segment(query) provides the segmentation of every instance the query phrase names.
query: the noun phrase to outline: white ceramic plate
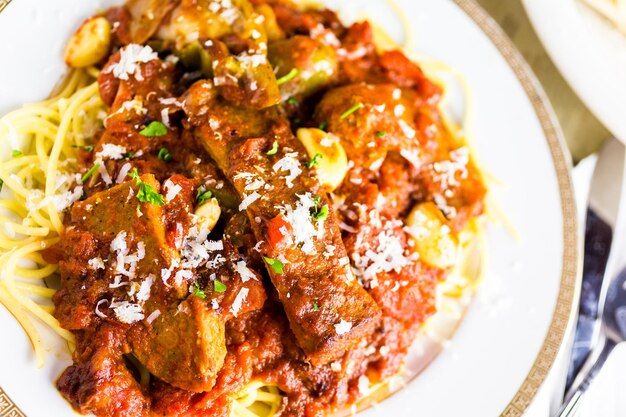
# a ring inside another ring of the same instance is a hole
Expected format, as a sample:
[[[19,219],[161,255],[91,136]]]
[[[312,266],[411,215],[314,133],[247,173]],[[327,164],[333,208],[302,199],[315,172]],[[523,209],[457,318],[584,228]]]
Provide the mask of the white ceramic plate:
[[[626,143],[626,119],[624,110],[626,107],[626,36],[613,27],[611,23],[579,0],[522,0],[533,25],[551,57],[570,85],[595,115],[617,138]]]
[[[488,171],[507,186],[493,188],[493,195],[520,233],[521,239],[517,242],[503,227],[489,227],[488,239],[490,258],[487,278],[451,343],[422,374],[401,391],[379,405],[363,413],[369,416],[498,416],[521,416],[544,379],[559,349],[573,309],[577,264],[577,238],[573,200],[568,172],[569,166],[550,108],[517,53],[492,21],[471,0],[402,0],[399,5],[411,22],[416,48],[420,52],[447,63],[465,75],[475,94],[474,141],[476,153]],[[63,73],[62,50],[67,38],[82,20],[109,2],[102,0],[21,0],[10,3],[0,15],[0,54],[5,64],[0,67],[0,113],[13,109],[21,103],[44,98]],[[73,415],[72,410],[56,391],[53,384],[60,372],[70,362],[64,346],[53,337],[46,337],[50,350],[45,368],[35,368],[29,342],[15,320],[0,306],[0,416],[8,415],[11,409],[16,415],[61,417]],[[378,0],[342,0],[341,5],[349,10],[366,10],[399,39],[404,35],[399,21],[385,2]],[[464,104],[461,94],[454,94],[451,106],[455,114],[460,114]]]

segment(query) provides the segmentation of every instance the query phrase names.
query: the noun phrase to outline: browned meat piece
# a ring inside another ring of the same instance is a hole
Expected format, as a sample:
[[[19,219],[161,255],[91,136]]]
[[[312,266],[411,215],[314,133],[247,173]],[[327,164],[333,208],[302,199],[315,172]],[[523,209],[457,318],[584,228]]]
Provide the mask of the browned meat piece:
[[[60,392],[71,402],[75,409],[84,414],[91,412],[101,416],[124,417],[148,417],[150,403],[141,387],[127,368],[121,354],[129,352],[124,337],[124,329],[117,325],[104,324],[96,330],[91,330],[77,334],[77,345],[74,354],[74,364],[65,370],[57,382],[57,386]]]
[[[230,265],[239,258],[236,250],[228,243],[219,254],[225,261],[220,269],[209,269],[207,273],[217,273],[227,286],[226,292],[213,294],[210,299],[204,300],[194,296],[179,304],[179,300],[187,296],[188,282],[174,279],[167,283],[161,280],[162,270],[179,261],[180,256],[175,246],[182,241],[174,235],[178,229],[184,236],[189,228],[189,211],[195,196],[192,182],[181,176],[175,176],[168,180],[180,189],[164,208],[157,204],[138,203],[137,196],[141,190],[133,181],[112,188],[74,205],[70,220],[72,224],[68,229],[84,241],[85,252],[89,256],[101,255],[102,262],[107,264],[102,272],[87,268],[88,260],[83,262],[84,274],[94,281],[89,287],[90,293],[99,288],[97,293],[90,296],[88,305],[79,302],[75,314],[83,327],[84,312],[88,310],[91,320],[98,320],[95,316],[100,299],[119,300],[128,300],[128,288],[135,288],[136,298],[146,280],[151,280],[147,292],[141,295],[141,301],[145,302],[143,318],[156,312],[157,316],[151,322],[140,320],[131,326],[127,336],[131,350],[139,360],[152,374],[173,385],[198,392],[210,389],[225,358],[224,324],[227,318],[261,307],[266,297],[259,275],[249,270],[245,277],[236,274]],[[68,278],[68,283],[79,281],[80,274],[75,261],[61,264],[62,274]],[[69,293],[65,290],[56,298],[61,307],[62,317],[72,317],[72,311],[65,302]],[[160,186],[151,175],[144,175],[140,179],[158,193]],[[131,325],[136,319],[128,321],[114,310],[118,320]],[[72,295],[84,293],[73,287]],[[116,256],[108,257],[112,250],[118,252]],[[244,285],[244,278],[251,281]],[[239,295],[243,289],[244,296]]]
[[[238,191],[242,199],[241,210],[246,210],[256,237],[261,242],[261,253],[271,261],[279,260],[285,267],[267,268],[299,344],[313,364],[325,363],[342,355],[344,351],[372,332],[380,316],[379,308],[366,293],[352,274],[338,228],[327,196],[318,183],[306,170],[306,151],[293,135],[286,120],[278,114],[276,109],[268,109],[262,112],[251,112],[226,104],[216,96],[211,82],[198,82],[184,96],[186,112],[196,128],[197,135],[213,158]],[[322,222],[312,215],[326,205],[329,214]],[[279,150],[273,155],[267,155],[275,140]]]
[[[177,306],[170,307],[170,311],[163,311],[151,324],[145,323],[135,325],[129,332],[128,336],[134,355],[152,374],[173,385],[190,391],[199,392],[209,390],[213,386],[217,372],[221,369],[226,353],[223,318],[204,301],[197,297],[191,296]]]
[[[328,92],[319,103],[315,112],[315,120],[319,123],[326,123],[328,130],[338,136],[347,153],[354,162],[355,166],[378,171],[389,150],[398,151],[415,165],[420,166],[429,155],[425,155],[424,149],[429,145],[420,143],[423,139],[418,134],[414,121],[416,110],[398,86],[391,84],[371,84],[359,83],[336,88]]]

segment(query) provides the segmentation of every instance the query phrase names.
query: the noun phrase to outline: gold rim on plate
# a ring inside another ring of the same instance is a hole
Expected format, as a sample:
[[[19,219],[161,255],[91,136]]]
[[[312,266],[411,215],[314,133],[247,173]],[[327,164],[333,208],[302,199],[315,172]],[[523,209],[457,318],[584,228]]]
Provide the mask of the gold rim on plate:
[[[548,331],[538,354],[524,381],[500,416],[505,417],[521,417],[529,405],[547,376],[563,343],[568,327],[572,324],[578,298],[581,260],[580,253],[580,244],[570,171],[571,163],[559,125],[545,93],[530,69],[511,41],[493,19],[473,0],[454,0],[457,6],[469,16],[497,48],[517,77],[534,108],[549,146],[558,182],[562,209],[563,227],[563,259],[559,293]],[[0,417],[26,417],[19,408],[0,387]],[[0,0],[0,13],[8,6],[11,0]]]
[[[524,381],[500,416],[505,417],[520,417],[528,407],[547,376],[561,347],[568,329],[573,320],[578,303],[580,273],[581,269],[581,251],[580,238],[577,225],[577,217],[570,174],[571,161],[565,146],[563,135],[546,95],[533,73],[511,41],[493,19],[473,0],[454,0],[457,5],[472,19],[494,44],[516,75],[532,104],[538,117],[549,146],[558,182],[562,209],[563,229],[563,255],[559,294],[547,334],[536,358]]]

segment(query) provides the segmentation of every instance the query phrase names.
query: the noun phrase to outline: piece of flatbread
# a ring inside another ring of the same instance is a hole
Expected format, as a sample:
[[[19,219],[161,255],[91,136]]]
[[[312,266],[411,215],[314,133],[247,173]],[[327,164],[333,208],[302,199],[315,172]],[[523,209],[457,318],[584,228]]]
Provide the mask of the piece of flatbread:
[[[619,30],[626,34],[626,0],[582,0],[617,26]]]

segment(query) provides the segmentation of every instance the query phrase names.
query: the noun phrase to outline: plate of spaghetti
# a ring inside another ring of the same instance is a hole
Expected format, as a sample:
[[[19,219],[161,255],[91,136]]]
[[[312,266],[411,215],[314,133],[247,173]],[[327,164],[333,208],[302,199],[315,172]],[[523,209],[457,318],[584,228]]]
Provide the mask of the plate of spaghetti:
[[[0,54],[16,64],[0,68],[0,333],[0,415],[205,416],[242,417],[376,415],[521,415],[534,397],[558,353],[574,308],[578,242],[567,161],[549,106],[517,53],[485,14],[472,1],[352,1],[309,3],[280,0],[159,0],[22,2],[0,4]]]

